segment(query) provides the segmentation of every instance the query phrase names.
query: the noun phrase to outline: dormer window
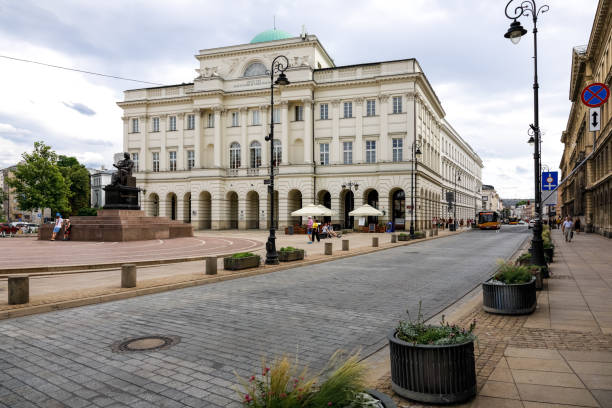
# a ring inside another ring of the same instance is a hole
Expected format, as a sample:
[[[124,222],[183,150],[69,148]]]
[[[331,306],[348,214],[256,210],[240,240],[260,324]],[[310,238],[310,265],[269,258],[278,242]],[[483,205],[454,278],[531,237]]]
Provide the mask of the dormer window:
[[[256,63],[252,63],[246,68],[243,76],[246,77],[265,75],[267,74],[267,70],[265,66],[261,63],[259,62],[254,62]]]

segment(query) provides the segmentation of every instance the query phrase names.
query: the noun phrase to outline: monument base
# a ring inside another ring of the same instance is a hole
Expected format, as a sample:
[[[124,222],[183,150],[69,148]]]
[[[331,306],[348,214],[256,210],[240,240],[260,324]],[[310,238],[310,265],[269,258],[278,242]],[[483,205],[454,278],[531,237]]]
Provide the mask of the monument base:
[[[106,210],[141,210],[138,201],[140,189],[136,187],[119,185],[114,186],[112,185],[104,186],[105,196],[105,204],[103,208]]]
[[[162,239],[168,239],[193,236],[193,229],[191,225],[164,217],[150,217],[145,215],[144,211],[119,209],[104,209],[98,211],[98,216],[77,216],[71,217],[71,227],[70,241],[94,241],[117,242]],[[52,234],[53,224],[46,224],[39,227],[39,240],[49,240]],[[56,235],[56,240],[63,240],[64,228]]]

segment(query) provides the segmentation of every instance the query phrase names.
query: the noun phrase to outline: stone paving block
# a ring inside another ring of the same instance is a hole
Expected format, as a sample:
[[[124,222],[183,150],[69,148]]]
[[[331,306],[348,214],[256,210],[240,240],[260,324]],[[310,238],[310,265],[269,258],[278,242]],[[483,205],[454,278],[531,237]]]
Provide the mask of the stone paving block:
[[[566,360],[571,361],[599,362],[612,362],[612,352],[598,351],[581,351],[565,350],[561,350],[560,352]]]
[[[560,372],[571,373],[572,371],[568,365],[562,360],[539,359],[533,358],[527,358],[505,357],[511,369],[543,371]]]
[[[561,354],[557,350],[541,349],[521,348],[511,347],[507,347],[504,353],[504,355],[508,357],[531,358],[544,359],[561,360],[562,358]]]
[[[501,398],[506,399],[512,399],[519,400],[519,395],[517,389],[514,383],[494,381],[488,380],[484,385],[484,386],[480,392],[480,395],[484,396]]]
[[[518,400],[498,398],[479,395],[470,403],[464,404],[470,408],[523,408],[523,404]]]
[[[518,370],[512,370],[512,375],[516,383],[548,385],[554,386],[578,388],[584,388],[584,386],[580,379],[575,374],[571,373],[548,372],[542,371]]]
[[[574,371],[578,374],[595,374],[612,376],[612,363],[604,362],[592,362],[572,361],[568,361]]]
[[[527,401],[555,403],[591,407],[598,407],[599,405],[588,390],[584,389],[568,388],[542,385],[524,384],[517,384],[521,399]]]
[[[592,392],[595,397],[601,406],[603,408],[612,408],[612,391],[606,390],[592,390]]]

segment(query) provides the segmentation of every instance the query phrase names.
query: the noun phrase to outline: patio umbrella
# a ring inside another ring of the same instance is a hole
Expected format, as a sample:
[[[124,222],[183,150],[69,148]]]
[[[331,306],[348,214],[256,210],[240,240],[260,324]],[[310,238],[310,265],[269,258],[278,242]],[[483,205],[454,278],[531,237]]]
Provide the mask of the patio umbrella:
[[[323,216],[331,216],[329,217],[336,215],[337,211],[331,209],[324,206],[320,204],[317,205],[317,207],[321,208],[324,212]]]
[[[308,216],[315,216],[319,217],[326,216],[328,211],[331,211],[324,207],[312,204],[309,204],[304,207],[291,213],[291,216],[299,217]]]
[[[367,204],[366,204],[362,206],[350,212],[349,211],[349,216],[358,217],[377,216],[381,216],[383,215],[382,211],[379,210]]]

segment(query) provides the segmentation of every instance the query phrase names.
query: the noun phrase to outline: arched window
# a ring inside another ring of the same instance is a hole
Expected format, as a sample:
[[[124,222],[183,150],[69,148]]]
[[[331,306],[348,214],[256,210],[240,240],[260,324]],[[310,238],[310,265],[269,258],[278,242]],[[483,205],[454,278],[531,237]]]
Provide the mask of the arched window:
[[[241,157],[240,144],[236,142],[233,142],[230,146],[230,167],[231,169],[235,169],[240,168],[241,164]]]
[[[252,63],[245,69],[243,77],[248,77],[264,75],[268,72],[266,68],[262,63],[258,62],[253,62],[255,63]]]
[[[253,168],[257,168],[261,167],[261,146],[259,142],[257,141],[253,141],[250,146],[250,167]]]
[[[273,157],[272,162],[273,166],[279,166],[282,161],[282,145],[280,140],[274,138]]]

